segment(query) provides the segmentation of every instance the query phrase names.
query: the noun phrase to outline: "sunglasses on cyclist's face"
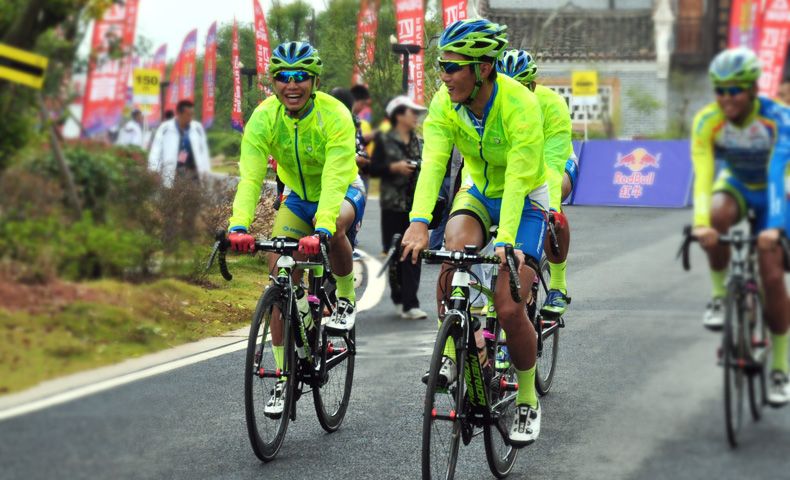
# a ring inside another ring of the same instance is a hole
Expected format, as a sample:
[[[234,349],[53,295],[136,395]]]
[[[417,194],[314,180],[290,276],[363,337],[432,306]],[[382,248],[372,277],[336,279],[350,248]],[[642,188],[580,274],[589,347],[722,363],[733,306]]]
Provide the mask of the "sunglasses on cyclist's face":
[[[438,61],[439,67],[441,71],[447,74],[453,74],[463,69],[465,66],[473,64],[478,64],[483,62],[472,60],[445,60],[440,58]]]
[[[746,91],[748,87],[740,86],[729,86],[727,87],[716,87],[715,92],[717,96],[723,96],[727,95],[733,97],[742,93]]]
[[[308,72],[304,71],[280,71],[275,75],[274,79],[279,82],[288,84],[293,79],[296,83],[300,83],[304,82],[313,78]]]

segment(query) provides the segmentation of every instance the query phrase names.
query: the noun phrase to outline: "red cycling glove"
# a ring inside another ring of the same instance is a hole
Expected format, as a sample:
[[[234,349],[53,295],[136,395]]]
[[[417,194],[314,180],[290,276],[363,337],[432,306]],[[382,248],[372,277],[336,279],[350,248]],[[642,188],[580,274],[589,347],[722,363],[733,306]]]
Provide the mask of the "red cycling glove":
[[[253,236],[245,232],[233,232],[228,235],[228,239],[230,243],[231,250],[234,251],[244,253],[250,253],[254,252],[255,246],[255,240]]]
[[[309,256],[316,255],[320,253],[320,239],[318,235],[313,235],[304,237],[299,240],[299,252]]]

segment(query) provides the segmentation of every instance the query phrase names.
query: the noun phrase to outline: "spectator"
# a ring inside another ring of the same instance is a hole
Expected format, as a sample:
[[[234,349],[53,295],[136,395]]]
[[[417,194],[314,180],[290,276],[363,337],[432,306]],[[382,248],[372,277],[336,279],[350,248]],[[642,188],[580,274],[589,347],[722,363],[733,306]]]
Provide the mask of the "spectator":
[[[786,78],[780,85],[778,95],[779,100],[786,104],[786,105],[790,105],[790,78]]]
[[[205,132],[200,122],[193,121],[194,105],[190,100],[181,100],[177,105],[175,118],[164,122],[157,131],[152,143],[148,161],[149,169],[160,173],[165,186],[171,187],[176,179],[197,179],[210,172],[210,156]]]
[[[173,110],[166,110],[164,114],[164,121],[170,120],[174,118],[175,116],[175,112],[174,114]]]
[[[350,90],[341,87],[337,87],[330,91],[331,95],[341,101],[349,110],[352,114],[352,116],[356,130],[356,161],[360,177],[365,187],[366,195],[369,190],[369,176],[370,155],[366,147],[367,143],[364,139],[362,131],[362,122],[357,115],[353,113],[355,101],[354,97]]]
[[[121,127],[116,141],[116,145],[121,146],[127,146],[132,145],[140,148],[144,148],[143,121],[143,116],[141,110],[135,109],[132,113],[130,119]]]
[[[402,234],[409,225],[409,213],[413,199],[417,173],[422,151],[422,142],[415,132],[420,114],[426,111],[425,107],[419,106],[405,96],[399,96],[391,100],[386,107],[386,112],[392,126],[390,131],[376,135],[376,144],[370,168],[372,175],[381,177],[380,195],[382,236],[386,251],[393,235],[397,233]],[[400,306],[401,317],[407,319],[420,319],[427,318],[427,314],[419,308],[417,292],[420,280],[421,266],[418,262],[415,266],[409,260],[396,264],[391,281],[392,299],[396,306]]]
[[[372,112],[371,108],[372,102],[368,88],[363,85],[355,85],[350,90],[354,100],[352,109],[352,113],[368,124],[369,127],[372,121]]]

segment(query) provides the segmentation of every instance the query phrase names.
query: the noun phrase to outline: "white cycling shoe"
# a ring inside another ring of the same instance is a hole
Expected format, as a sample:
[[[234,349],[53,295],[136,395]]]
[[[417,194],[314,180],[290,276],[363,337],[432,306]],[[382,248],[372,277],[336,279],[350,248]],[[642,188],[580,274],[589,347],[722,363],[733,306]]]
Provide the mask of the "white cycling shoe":
[[[510,430],[509,439],[514,448],[521,448],[530,445],[536,441],[540,432],[541,413],[540,405],[536,408],[526,405],[517,405],[512,426]]]
[[[770,373],[767,395],[767,401],[770,406],[777,408],[786,405],[790,400],[790,381],[788,381],[788,376],[779,370],[775,370]]]
[[[437,384],[439,387],[446,388],[453,384],[457,378],[457,368],[455,363],[450,357],[444,357],[442,365],[438,374]],[[423,383],[427,384],[430,372],[426,372],[421,379]]]
[[[355,304],[344,298],[339,298],[337,304],[334,314],[330,317],[324,317],[325,327],[336,330],[350,331],[354,327],[356,313]]]
[[[283,400],[285,382],[281,381],[278,381],[272,391],[270,399],[264,407],[264,415],[271,418],[278,418],[281,416],[284,409],[284,398]]]
[[[714,331],[718,331],[723,328],[724,320],[724,312],[723,299],[718,297],[714,297],[707,306],[703,318],[703,326],[708,329]]]

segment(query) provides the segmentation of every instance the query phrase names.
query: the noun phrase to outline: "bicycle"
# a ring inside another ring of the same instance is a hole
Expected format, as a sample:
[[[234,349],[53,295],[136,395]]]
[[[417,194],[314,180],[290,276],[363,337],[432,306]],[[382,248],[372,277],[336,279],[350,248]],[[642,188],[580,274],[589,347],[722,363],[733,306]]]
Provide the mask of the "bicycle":
[[[356,353],[355,330],[337,331],[325,327],[321,322],[324,312],[333,313],[335,304],[323,286],[331,275],[326,242],[321,243],[321,261],[296,261],[292,254],[298,250],[298,242],[276,237],[270,241],[255,241],[255,251],[267,251],[281,255],[276,264],[276,275],[270,275],[271,283],[261,295],[253,316],[246,353],[244,384],[245,412],[247,430],[253,451],[260,460],[267,462],[274,459],[282,446],[289,422],[296,420],[296,403],[304,393],[312,392],[314,406],[320,426],[330,434],[339,428],[347,410],[351,391]],[[222,277],[230,281],[233,277],[228,270],[225,255],[229,245],[224,232],[220,232],[208,264],[209,268],[217,256]],[[282,381],[283,412],[277,416],[260,411],[278,383]],[[283,350],[282,370],[276,367],[271,340],[277,333],[281,334]],[[303,285],[293,285],[292,274],[297,269],[310,271],[310,289],[304,289]],[[302,318],[296,303],[300,293],[308,296],[309,313]],[[278,316],[286,321],[273,323]]]
[[[763,408],[767,403],[767,371],[769,354],[771,350],[767,328],[763,319],[762,299],[757,268],[756,236],[736,229],[731,234],[719,236],[719,245],[731,245],[733,252],[728,277],[722,342],[719,352],[719,365],[723,366],[724,380],[724,404],[725,424],[728,442],[732,448],[736,448],[743,418],[744,388],[747,385],[751,417],[755,422],[760,420]],[[697,239],[693,236],[691,225],[684,227],[684,238],[678,256],[682,256],[683,270],[690,270],[689,247]],[[788,250],[786,240],[782,244],[787,262]]]

